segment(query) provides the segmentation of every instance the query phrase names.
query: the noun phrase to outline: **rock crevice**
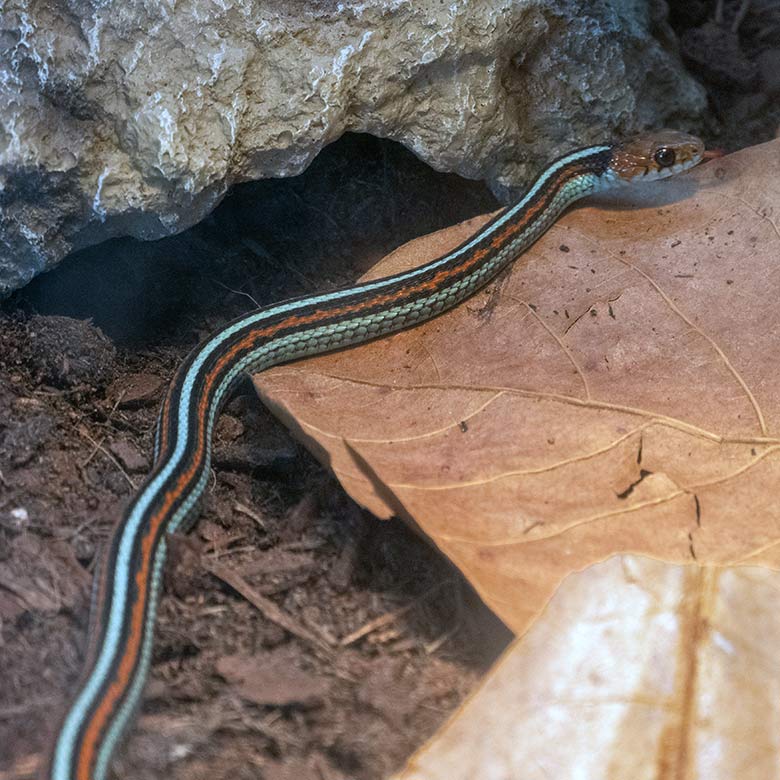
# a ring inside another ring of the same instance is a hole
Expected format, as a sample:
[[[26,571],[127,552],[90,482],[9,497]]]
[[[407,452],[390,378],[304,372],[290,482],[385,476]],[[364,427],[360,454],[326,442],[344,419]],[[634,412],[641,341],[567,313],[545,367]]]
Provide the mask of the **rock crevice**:
[[[630,132],[650,124],[694,124],[706,105],[703,92],[681,67],[659,1],[581,3],[576,0],[476,0],[442,3],[438,0],[288,3],[277,0],[184,0],[149,3],[144,0],[71,0],[53,4],[14,0],[0,3],[0,294],[16,289],[71,251],[120,234],[152,239],[183,230],[206,215],[234,182],[299,174],[324,146],[350,129],[400,141],[433,167],[488,181],[495,193],[507,199],[546,158],[577,142],[600,140],[607,131]]]

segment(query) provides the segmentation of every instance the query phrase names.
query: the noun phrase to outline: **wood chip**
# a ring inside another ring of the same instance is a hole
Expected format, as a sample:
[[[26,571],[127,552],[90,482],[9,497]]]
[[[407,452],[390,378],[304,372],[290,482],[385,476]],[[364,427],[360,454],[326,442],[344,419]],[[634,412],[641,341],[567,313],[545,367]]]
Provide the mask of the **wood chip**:
[[[239,654],[220,658],[217,662],[217,670],[235,689],[242,698],[260,705],[277,706],[304,706],[309,707],[321,704],[327,696],[330,688],[329,681],[300,669],[295,665],[298,654],[292,653],[290,648],[283,648],[275,651],[250,655]]]
[[[118,439],[108,443],[107,448],[125,468],[129,473],[146,473],[150,468],[150,461],[147,455],[143,453],[130,441],[126,439]]]
[[[109,396],[119,398],[118,407],[125,409],[135,408],[157,404],[161,398],[164,380],[158,376],[146,373],[135,373],[121,378],[121,381],[115,382],[109,390]]]

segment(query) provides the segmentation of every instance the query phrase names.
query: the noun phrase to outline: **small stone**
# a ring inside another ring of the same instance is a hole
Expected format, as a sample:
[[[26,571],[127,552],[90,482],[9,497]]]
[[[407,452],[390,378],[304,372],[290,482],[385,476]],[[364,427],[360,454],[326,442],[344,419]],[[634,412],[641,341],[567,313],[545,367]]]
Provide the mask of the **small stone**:
[[[119,408],[135,408],[157,404],[161,399],[162,394],[161,389],[164,383],[163,379],[156,375],[141,372],[122,377],[113,383],[109,391],[110,397],[119,399]]]
[[[29,514],[26,508],[22,507],[17,507],[9,511],[9,515],[11,519],[11,524],[14,530],[19,531],[24,529],[29,523]]]
[[[147,472],[150,467],[150,460],[132,443],[125,439],[118,439],[108,444],[108,449],[120,462],[126,470],[132,473]]]

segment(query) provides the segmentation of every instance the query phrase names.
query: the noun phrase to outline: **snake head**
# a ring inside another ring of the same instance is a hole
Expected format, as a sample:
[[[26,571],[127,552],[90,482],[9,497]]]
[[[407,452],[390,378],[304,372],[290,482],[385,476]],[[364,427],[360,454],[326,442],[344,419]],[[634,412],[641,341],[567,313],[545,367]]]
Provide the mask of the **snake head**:
[[[612,148],[609,170],[616,179],[627,182],[650,181],[668,177],[693,167],[703,159],[705,149],[703,141],[697,137],[680,131],[664,129],[645,133],[616,144]]]

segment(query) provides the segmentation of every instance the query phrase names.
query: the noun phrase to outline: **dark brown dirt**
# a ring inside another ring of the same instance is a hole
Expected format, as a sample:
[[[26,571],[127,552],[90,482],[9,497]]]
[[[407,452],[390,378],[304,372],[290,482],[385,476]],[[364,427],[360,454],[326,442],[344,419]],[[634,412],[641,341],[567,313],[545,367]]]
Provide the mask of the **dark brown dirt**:
[[[156,414],[167,380],[188,349],[219,324],[261,303],[349,282],[399,242],[496,206],[483,186],[435,174],[398,146],[366,137],[348,137],[327,150],[301,178],[242,186],[205,222],[182,235],[154,243],[116,241],[82,252],[5,304],[0,320],[0,691],[0,779],[33,776],[50,728],[80,672],[85,645],[92,568],[112,523],[148,469]],[[119,778],[382,778],[398,767],[465,696],[509,638],[505,629],[485,610],[456,571],[400,522],[378,522],[353,504],[334,481],[260,405],[248,380],[228,405],[217,428],[214,473],[200,521],[192,535],[171,540],[152,671],[140,717],[115,766]],[[292,633],[263,613],[268,598],[291,620]],[[296,635],[324,635],[330,645],[325,651]]]
[[[149,466],[156,411],[167,380],[188,349],[213,328],[259,304],[347,283],[404,240],[496,207],[484,187],[432,172],[398,146],[366,137],[348,136],[327,149],[302,177],[239,186],[208,220],[179,236],[150,244],[120,239],[79,253],[5,303],[0,314],[0,780],[34,777],[50,728],[78,676],[84,652],[92,568],[114,520]],[[261,778],[265,780],[380,780],[399,767],[467,694],[509,638],[507,633],[478,601],[459,575],[428,545],[397,522],[380,523],[357,508],[327,473],[263,410],[247,383],[236,393],[217,428],[214,473],[200,521],[193,534],[171,540],[152,671],[138,720],[114,767],[117,778]],[[775,0],[680,2],[669,3],[682,56],[710,92],[711,113],[703,133],[709,145],[733,149],[772,138],[780,123],[780,87],[771,72],[780,51],[780,10]],[[293,633],[266,616],[266,598],[292,620]],[[314,632],[331,640],[325,651],[301,637]]]

